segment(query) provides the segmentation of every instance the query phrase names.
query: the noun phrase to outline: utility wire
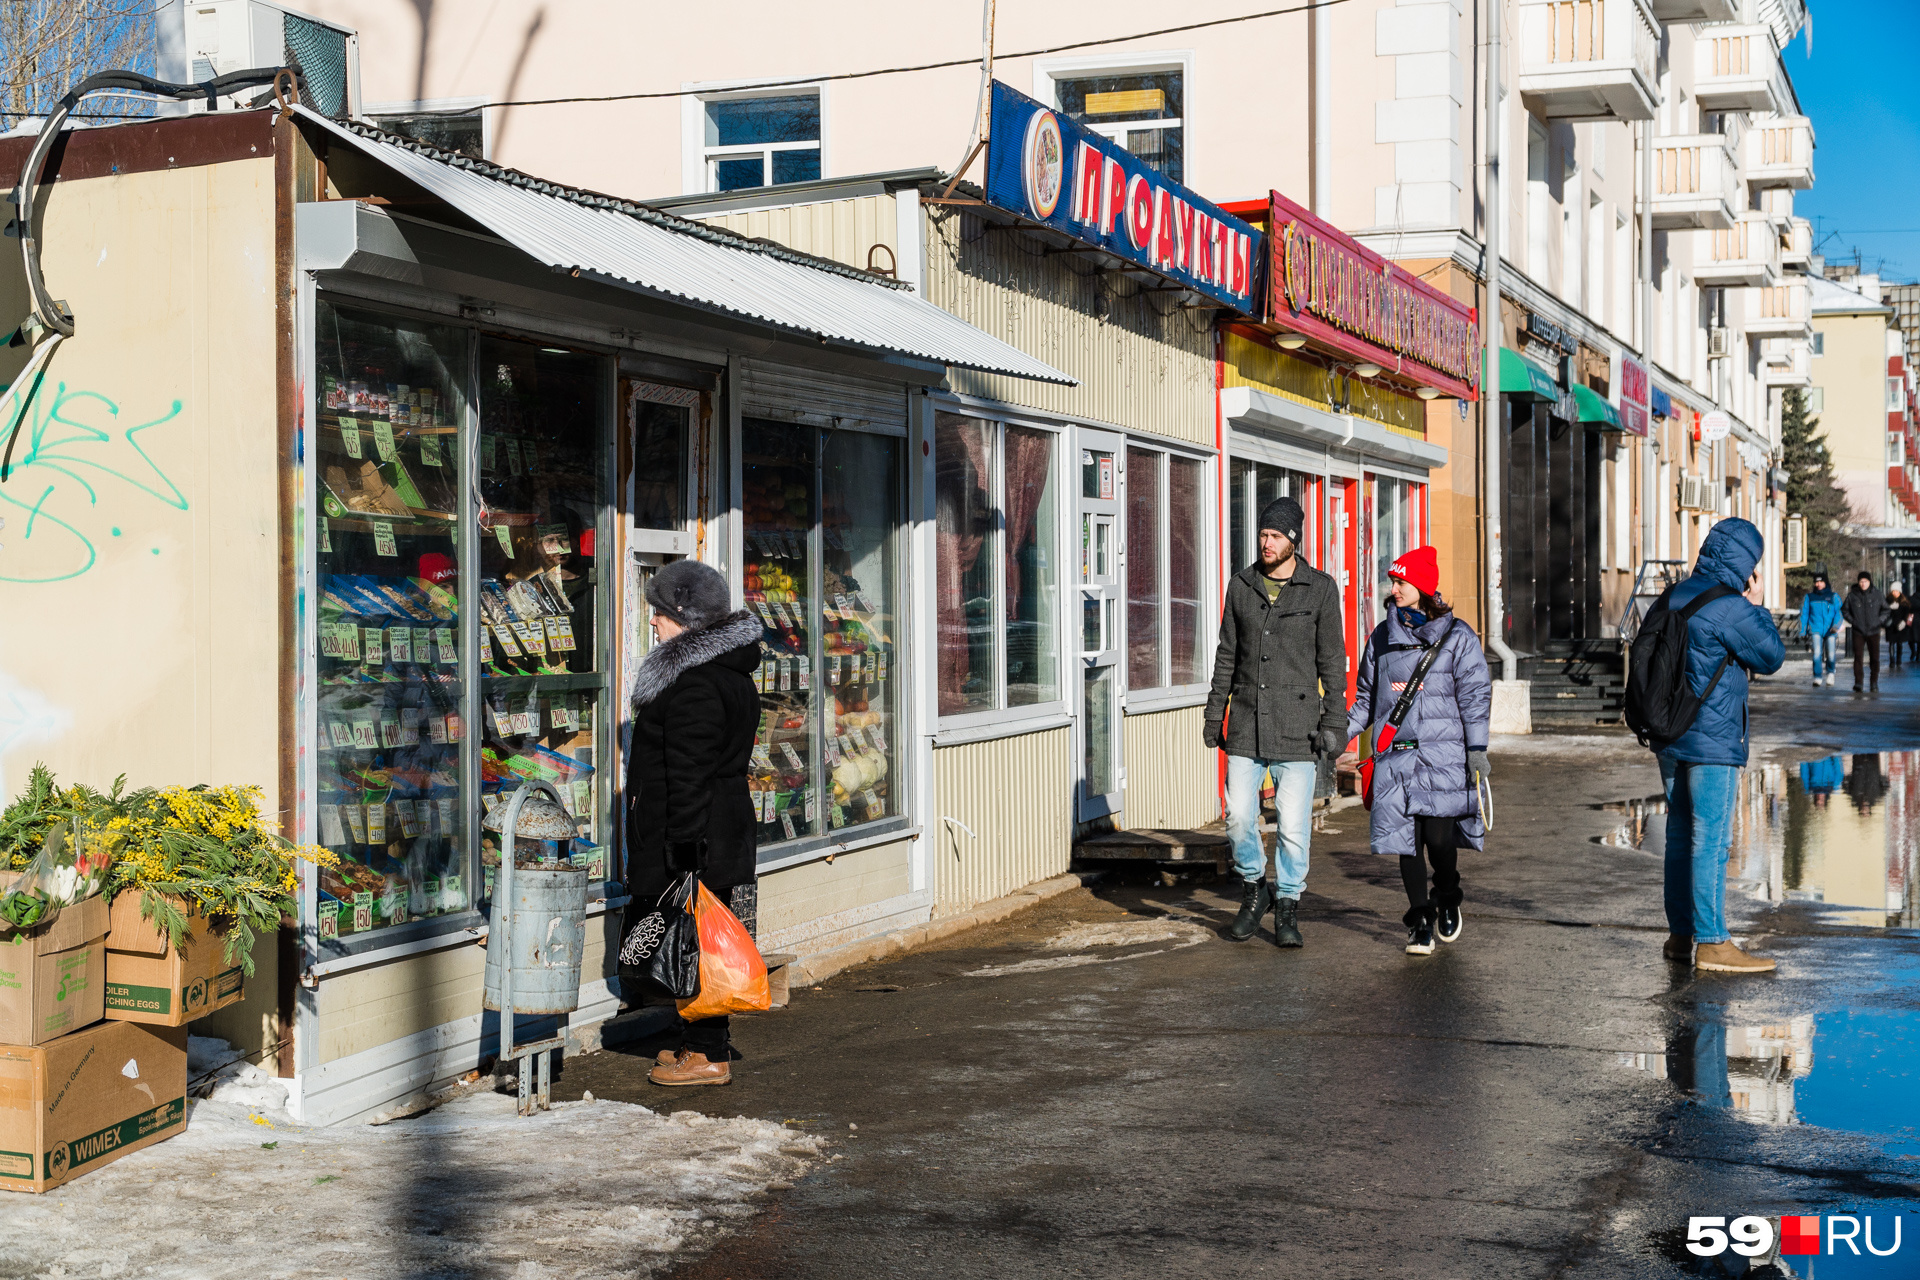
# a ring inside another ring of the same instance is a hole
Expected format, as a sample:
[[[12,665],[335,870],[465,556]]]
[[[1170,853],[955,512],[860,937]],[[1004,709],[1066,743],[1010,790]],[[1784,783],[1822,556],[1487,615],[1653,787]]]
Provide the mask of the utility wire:
[[[984,60],[980,56],[931,63],[755,83],[656,92],[487,102],[480,109],[676,98],[714,92],[734,92],[806,86],[820,83],[979,65]],[[996,54],[996,59],[1033,57],[1276,17],[1333,7],[1349,0],[1313,0],[1309,3],[1233,17],[1218,19],[1019,52]],[[410,112],[415,115],[464,114],[475,108],[463,108],[455,112]]]

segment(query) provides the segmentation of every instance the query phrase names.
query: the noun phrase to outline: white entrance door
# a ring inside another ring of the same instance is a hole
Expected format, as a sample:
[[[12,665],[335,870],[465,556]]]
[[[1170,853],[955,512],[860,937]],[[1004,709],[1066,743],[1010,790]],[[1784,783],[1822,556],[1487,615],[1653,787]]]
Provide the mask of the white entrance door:
[[[1080,644],[1081,708],[1078,716],[1081,766],[1076,815],[1081,822],[1120,814],[1124,787],[1121,696],[1122,686],[1124,567],[1123,515],[1125,440],[1118,434],[1081,429],[1078,436],[1081,481],[1078,514],[1080,549],[1079,585],[1081,596]]]

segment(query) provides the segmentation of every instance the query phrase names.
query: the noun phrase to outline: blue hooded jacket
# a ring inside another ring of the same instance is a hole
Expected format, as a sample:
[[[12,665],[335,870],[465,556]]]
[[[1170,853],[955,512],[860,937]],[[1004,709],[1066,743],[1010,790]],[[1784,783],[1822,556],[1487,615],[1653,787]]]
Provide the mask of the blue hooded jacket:
[[[1732,655],[1720,680],[1686,734],[1671,743],[1654,742],[1655,751],[1672,762],[1743,766],[1748,760],[1748,674],[1769,675],[1778,671],[1785,658],[1784,644],[1770,614],[1738,595],[1721,597],[1705,605],[1689,621],[1688,675],[1695,696],[1704,693],[1723,657]],[[1718,522],[1705,538],[1691,575],[1670,590],[1669,606],[1677,611],[1713,585],[1723,584],[1741,592],[1764,550],[1762,533],[1745,519],[1731,518]]]
[[[1829,587],[1821,590],[1809,590],[1803,598],[1800,614],[1801,635],[1809,637],[1825,635],[1838,629],[1842,621],[1841,601],[1835,592]]]

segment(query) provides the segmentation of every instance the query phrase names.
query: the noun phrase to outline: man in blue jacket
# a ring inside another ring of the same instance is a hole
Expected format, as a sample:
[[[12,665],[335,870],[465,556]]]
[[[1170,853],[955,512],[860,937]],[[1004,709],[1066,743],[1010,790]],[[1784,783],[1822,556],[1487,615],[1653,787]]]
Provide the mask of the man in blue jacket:
[[[1814,575],[1812,588],[1803,598],[1800,613],[1800,632],[1812,642],[1812,680],[1817,687],[1822,681],[1824,656],[1826,669],[1825,680],[1829,686],[1834,682],[1833,670],[1837,665],[1837,640],[1842,618],[1841,602],[1830,586],[1824,571]]]
[[[1770,614],[1760,607],[1762,585],[1756,569],[1765,547],[1760,531],[1748,521],[1732,517],[1716,524],[1704,541],[1691,575],[1669,591],[1669,607],[1678,610],[1715,585],[1724,585],[1739,593],[1710,600],[1688,620],[1687,674],[1696,697],[1705,694],[1717,671],[1725,668],[1687,732],[1672,742],[1654,741],[1669,804],[1666,828],[1665,907],[1670,933],[1663,952],[1668,960],[1706,971],[1745,974],[1773,971],[1774,961],[1747,954],[1733,943],[1725,925],[1725,876],[1740,769],[1748,762],[1748,674],[1769,675],[1781,669],[1785,647]]]

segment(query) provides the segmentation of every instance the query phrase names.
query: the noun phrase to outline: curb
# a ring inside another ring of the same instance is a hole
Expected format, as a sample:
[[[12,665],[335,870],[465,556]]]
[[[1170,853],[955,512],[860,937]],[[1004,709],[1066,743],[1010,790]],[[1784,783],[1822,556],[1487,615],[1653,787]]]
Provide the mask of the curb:
[[[1034,884],[959,913],[805,957],[791,963],[789,982],[793,989],[817,984],[853,966],[909,950],[981,926],[1001,921],[1023,910],[1064,893],[1098,882],[1105,873],[1096,872],[1069,872]]]

